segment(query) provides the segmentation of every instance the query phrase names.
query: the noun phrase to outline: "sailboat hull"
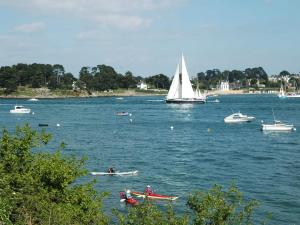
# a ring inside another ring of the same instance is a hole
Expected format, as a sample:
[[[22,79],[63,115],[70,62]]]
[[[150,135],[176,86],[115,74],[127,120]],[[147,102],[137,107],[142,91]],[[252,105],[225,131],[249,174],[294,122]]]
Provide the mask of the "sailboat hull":
[[[166,103],[180,104],[184,104],[188,103],[193,104],[204,104],[206,101],[203,99],[166,99]]]

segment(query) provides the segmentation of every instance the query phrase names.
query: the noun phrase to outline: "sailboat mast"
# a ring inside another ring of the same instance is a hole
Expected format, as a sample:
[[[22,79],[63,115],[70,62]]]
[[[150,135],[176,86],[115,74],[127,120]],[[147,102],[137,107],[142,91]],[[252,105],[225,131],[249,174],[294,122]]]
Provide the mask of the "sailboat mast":
[[[274,123],[276,121],[275,118],[275,116],[273,108],[272,109],[273,117]]]

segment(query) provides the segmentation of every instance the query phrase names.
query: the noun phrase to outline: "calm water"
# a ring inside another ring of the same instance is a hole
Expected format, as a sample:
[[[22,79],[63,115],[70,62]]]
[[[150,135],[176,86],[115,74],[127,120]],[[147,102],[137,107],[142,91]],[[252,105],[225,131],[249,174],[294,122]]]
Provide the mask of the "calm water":
[[[124,97],[123,101],[115,98],[69,99],[43,100],[33,103],[22,100],[0,99],[0,126],[12,129],[18,124],[30,123],[32,127],[37,128],[39,123],[46,123],[50,125],[46,129],[54,135],[54,142],[45,150],[52,151],[58,147],[61,140],[67,143],[66,154],[74,154],[78,156],[88,156],[87,169],[91,171],[104,171],[112,165],[121,171],[126,171],[136,169],[140,172],[138,176],[130,177],[97,177],[96,189],[100,191],[107,190],[112,194],[104,201],[107,208],[115,207],[121,208],[118,191],[128,188],[135,190],[142,191],[147,184],[151,185],[156,192],[160,193],[180,196],[179,200],[174,203],[177,210],[184,210],[188,194],[192,191],[198,189],[207,189],[216,183],[227,187],[234,181],[247,199],[254,198],[261,202],[261,206],[257,212],[259,218],[269,212],[273,213],[271,224],[299,224],[300,218],[300,99],[281,100],[274,96],[266,95],[245,95],[241,96],[219,96],[220,103],[208,103],[204,105],[168,105],[161,101],[164,97]],[[272,107],[277,119],[286,120],[298,128],[297,132],[287,133],[273,133],[266,134],[260,131],[260,120],[269,121],[273,120]],[[253,116],[257,118],[253,123],[229,125],[223,123],[223,118],[231,113],[231,109]],[[8,112],[16,103],[24,105],[32,109],[35,115],[13,115]],[[120,111],[126,111],[133,113],[131,117],[121,117],[114,114]],[[92,176],[88,176],[82,180],[89,180]],[[59,123],[60,127],[55,126]]]

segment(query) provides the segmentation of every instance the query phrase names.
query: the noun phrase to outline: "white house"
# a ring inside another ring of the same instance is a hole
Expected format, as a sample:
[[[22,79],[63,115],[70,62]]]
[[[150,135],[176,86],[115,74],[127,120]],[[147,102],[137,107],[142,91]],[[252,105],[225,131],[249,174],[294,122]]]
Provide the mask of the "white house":
[[[141,81],[137,84],[137,88],[141,89],[142,90],[147,90],[148,87],[147,84],[142,81]]]
[[[221,83],[220,81],[219,90],[224,91],[229,91],[229,82],[227,81],[222,81]]]

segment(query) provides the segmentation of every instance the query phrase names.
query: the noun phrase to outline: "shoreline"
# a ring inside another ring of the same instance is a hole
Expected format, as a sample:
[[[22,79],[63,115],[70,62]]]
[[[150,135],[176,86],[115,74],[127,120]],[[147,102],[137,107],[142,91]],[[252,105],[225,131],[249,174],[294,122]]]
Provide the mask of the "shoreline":
[[[162,90],[149,90],[149,92],[145,92],[133,90],[124,90],[126,91],[106,92],[94,92],[90,94],[86,92],[73,92],[69,91],[69,93],[65,94],[61,93],[57,94],[59,92],[52,92],[48,91],[43,93],[36,91],[36,94],[32,93],[28,94],[20,94],[4,95],[0,95],[0,99],[28,99],[32,98],[43,99],[55,99],[78,98],[86,98],[109,97],[128,97],[151,96],[166,96],[168,91]],[[275,93],[247,92],[244,90],[238,90],[220,91],[209,91],[205,93],[207,97],[212,97],[216,95],[215,97],[219,96],[230,95],[241,95],[264,94],[273,94]]]
[[[120,90],[113,92],[93,92],[89,94],[85,91],[80,92],[66,91],[61,91],[61,90],[54,92],[42,90],[42,91],[38,90],[34,90],[29,94],[24,94],[22,93],[18,94],[0,95],[0,99],[28,99],[32,98],[43,99],[60,99],[71,98],[86,98],[107,97],[120,97],[141,96],[163,96],[167,95],[167,92],[159,90],[155,90],[147,92],[138,91],[134,90]]]

